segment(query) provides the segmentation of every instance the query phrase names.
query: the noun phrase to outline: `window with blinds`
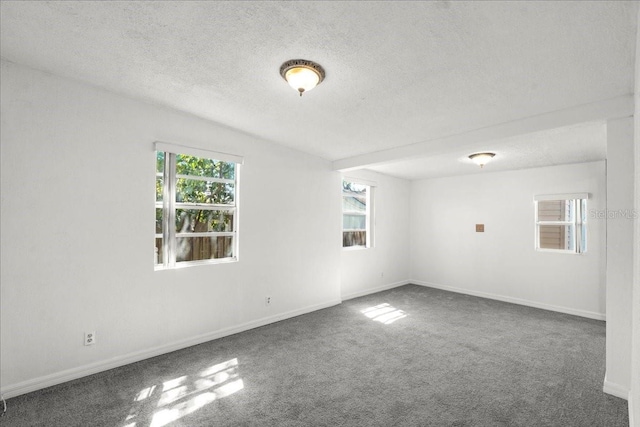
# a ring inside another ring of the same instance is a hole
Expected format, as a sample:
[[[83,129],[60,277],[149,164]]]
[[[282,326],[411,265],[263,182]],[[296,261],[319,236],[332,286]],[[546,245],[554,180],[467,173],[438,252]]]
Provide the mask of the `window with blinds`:
[[[534,197],[535,205],[536,245],[537,250],[555,251],[569,253],[584,253],[587,249],[587,232],[586,209],[588,194],[566,194],[564,195],[542,195]]]

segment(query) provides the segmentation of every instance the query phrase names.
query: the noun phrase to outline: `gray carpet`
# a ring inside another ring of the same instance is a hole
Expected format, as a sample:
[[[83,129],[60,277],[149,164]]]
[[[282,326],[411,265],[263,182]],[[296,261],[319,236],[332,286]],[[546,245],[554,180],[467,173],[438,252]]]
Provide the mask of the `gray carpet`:
[[[248,426],[628,426],[627,402],[603,393],[605,338],[604,322],[409,285],[345,302],[340,305],[18,397],[8,400],[8,412],[0,421],[5,426]]]

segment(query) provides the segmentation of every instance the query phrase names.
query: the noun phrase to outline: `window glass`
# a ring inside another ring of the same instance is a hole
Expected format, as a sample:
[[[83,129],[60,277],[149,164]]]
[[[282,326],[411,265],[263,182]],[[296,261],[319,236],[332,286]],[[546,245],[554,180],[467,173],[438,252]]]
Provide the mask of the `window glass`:
[[[164,177],[163,179],[164,171],[164,152],[157,152],[156,155],[156,201],[162,201],[163,197]]]
[[[229,211],[205,210],[190,210],[176,209],[176,233],[208,232],[213,231],[220,232],[228,232],[233,231],[233,212]]]
[[[370,186],[343,180],[342,187],[343,234],[343,247],[371,247],[371,188]]]
[[[158,151],[156,157],[156,233],[155,237],[156,265],[164,267],[174,267],[176,263],[199,262],[222,259],[235,259],[237,250],[237,204],[236,206],[238,165],[233,163],[189,155]]]
[[[344,214],[343,217],[343,226],[344,230],[362,230],[366,231],[366,215],[356,215]]]
[[[177,244],[176,262],[202,261],[229,258],[233,257],[233,238],[230,236],[217,236],[207,237],[199,236],[197,237],[177,237]]]
[[[176,192],[177,202],[182,203],[197,203],[220,204],[233,204],[235,197],[235,184],[214,182],[208,181],[178,178],[176,182]]]

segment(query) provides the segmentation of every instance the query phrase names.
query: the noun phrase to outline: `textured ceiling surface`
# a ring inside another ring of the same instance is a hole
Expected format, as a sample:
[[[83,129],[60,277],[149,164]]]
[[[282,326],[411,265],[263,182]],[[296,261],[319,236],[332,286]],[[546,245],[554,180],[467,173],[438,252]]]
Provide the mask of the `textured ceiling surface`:
[[[633,93],[637,2],[594,2],[250,2],[81,2],[1,1],[1,55],[8,60],[93,84],[123,94],[184,111],[326,159],[335,160],[407,145],[579,105]],[[300,98],[279,76],[279,66],[293,57],[314,60],[326,69],[326,81]]]
[[[368,169],[410,180],[462,175],[519,169],[605,160],[607,151],[607,136],[606,123],[602,121],[585,123],[542,131],[496,140],[489,143],[471,144],[429,156],[385,164],[369,166]],[[481,169],[468,158],[468,154],[486,151],[495,152],[496,156]]]

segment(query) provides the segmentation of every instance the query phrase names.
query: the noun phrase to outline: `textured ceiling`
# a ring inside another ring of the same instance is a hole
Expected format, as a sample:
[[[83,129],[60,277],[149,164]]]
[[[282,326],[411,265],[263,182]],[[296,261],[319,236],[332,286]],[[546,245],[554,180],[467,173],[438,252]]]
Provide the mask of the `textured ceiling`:
[[[1,55],[8,60],[94,84],[119,93],[175,108],[331,160],[336,160],[421,142],[632,93],[637,9],[637,2],[361,2],[71,2],[1,2]],[[317,88],[300,98],[278,75],[280,63],[295,57],[317,61],[326,69],[326,80]],[[396,172],[389,166],[386,173],[398,174],[402,167],[396,162]]]
[[[495,140],[488,143],[471,144],[449,150],[444,153],[368,167],[375,171],[396,176],[410,180],[500,171],[604,160],[607,152],[607,138],[606,123],[602,121],[584,123]],[[491,151],[497,155],[481,169],[467,157],[470,153]]]

